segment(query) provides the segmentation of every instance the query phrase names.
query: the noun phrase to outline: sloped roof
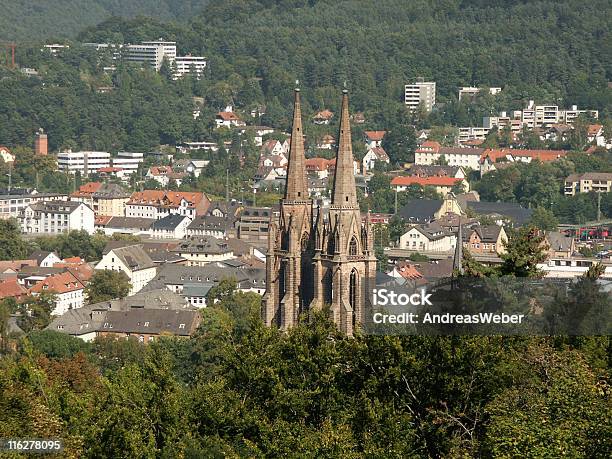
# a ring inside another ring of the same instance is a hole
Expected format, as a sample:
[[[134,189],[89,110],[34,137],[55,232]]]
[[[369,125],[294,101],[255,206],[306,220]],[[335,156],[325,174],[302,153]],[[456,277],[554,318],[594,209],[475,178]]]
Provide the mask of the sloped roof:
[[[382,161],[389,162],[389,157],[385,150],[381,147],[375,147],[368,150],[375,154],[375,155],[378,159]]]
[[[413,176],[399,176],[393,178],[391,182],[391,186],[408,186],[416,184],[423,186],[452,186],[463,181],[462,179],[458,178],[443,176],[431,176],[427,177]]]
[[[226,254],[232,252],[226,241],[210,236],[192,236],[179,244],[173,251],[180,253],[213,254]]]
[[[200,192],[184,192],[176,191],[154,190],[143,190],[145,191],[132,193],[130,200],[127,204],[134,204],[162,206],[178,207],[182,199],[185,199],[192,206],[199,204],[203,200],[207,199],[204,193]]]
[[[312,117],[315,119],[320,119],[327,120],[331,119],[334,115],[334,113],[327,109],[318,112]]]
[[[18,283],[17,278],[12,278],[0,282],[0,299],[11,297],[19,297],[27,294],[27,290],[22,285]]]
[[[382,130],[379,130],[375,131],[364,131],[364,134],[367,139],[371,141],[381,141],[384,137],[386,133],[386,131]]]
[[[176,229],[185,219],[188,219],[188,217],[182,215],[176,214],[171,214],[164,217],[153,222],[152,227],[154,230],[163,231],[163,230],[172,231]]]
[[[168,333],[180,336],[188,336],[192,334],[200,323],[201,317],[197,311],[185,310],[149,309],[133,309],[126,311],[108,311],[100,330],[102,332],[146,334],[155,334]]]
[[[518,203],[498,202],[474,201],[468,201],[466,204],[467,208],[472,209],[476,214],[481,215],[500,216],[508,218],[518,225],[522,225],[528,222],[533,211],[522,207]]]
[[[432,220],[434,219],[434,214],[441,208],[443,201],[441,200],[417,199],[410,200],[402,207],[398,211],[398,215],[408,221],[413,221],[422,222]]]
[[[129,245],[131,246],[120,247],[112,249],[112,251],[131,271],[147,269],[154,267],[155,264],[146,252],[141,245]]]
[[[65,272],[58,274],[54,274],[39,282],[30,288],[30,292],[36,293],[40,293],[44,291],[52,291],[59,294],[80,290],[84,288],[84,286],[71,272]]]

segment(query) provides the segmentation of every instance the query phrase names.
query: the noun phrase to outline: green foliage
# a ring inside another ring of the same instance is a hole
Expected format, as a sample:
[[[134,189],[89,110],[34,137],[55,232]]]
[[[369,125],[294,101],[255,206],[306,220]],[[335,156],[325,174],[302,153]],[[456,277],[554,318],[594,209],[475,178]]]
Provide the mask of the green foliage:
[[[49,358],[59,359],[60,358],[72,358],[79,352],[87,351],[90,346],[80,339],[69,335],[51,330],[43,330],[41,331],[33,331],[28,334],[28,339],[36,352],[40,353]]]
[[[27,333],[33,330],[43,330],[51,321],[51,314],[56,305],[56,294],[52,291],[45,291],[35,296],[28,296],[19,306],[18,310],[20,314],[17,320],[18,326]]]
[[[509,235],[509,239],[505,245],[506,251],[500,255],[503,261],[499,271],[503,275],[513,275],[519,277],[538,277],[542,274],[536,265],[543,262],[546,258],[543,247],[544,237],[535,227],[523,227],[518,230],[519,231]]]
[[[547,231],[556,231],[559,223],[553,212],[543,207],[536,207],[533,211],[530,222],[531,225],[539,229]]]
[[[85,290],[86,295],[89,303],[92,304],[119,298],[123,298],[128,295],[132,286],[126,274],[122,272],[107,270],[99,270],[94,272]]]
[[[12,219],[7,220],[0,220],[0,260],[7,260],[24,259],[28,254],[30,248],[28,243],[21,238],[21,233],[18,222]]]

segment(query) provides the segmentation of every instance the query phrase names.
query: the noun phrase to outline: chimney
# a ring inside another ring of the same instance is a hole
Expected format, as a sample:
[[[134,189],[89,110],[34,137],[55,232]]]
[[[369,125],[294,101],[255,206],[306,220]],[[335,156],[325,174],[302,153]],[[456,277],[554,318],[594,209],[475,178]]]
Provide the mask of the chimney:
[[[35,155],[48,155],[48,141],[47,136],[42,128],[40,128],[36,135],[35,142]]]

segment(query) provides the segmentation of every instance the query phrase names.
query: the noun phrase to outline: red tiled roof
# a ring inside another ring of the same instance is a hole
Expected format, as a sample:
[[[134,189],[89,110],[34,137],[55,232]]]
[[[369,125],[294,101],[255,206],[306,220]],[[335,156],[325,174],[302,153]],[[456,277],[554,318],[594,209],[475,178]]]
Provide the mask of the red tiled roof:
[[[379,160],[385,161],[389,161],[389,158],[385,150],[381,147],[377,147],[369,149],[377,156]]]
[[[406,263],[401,263],[396,266],[397,272],[406,279],[418,279],[424,276],[418,271],[414,265]]]
[[[182,199],[187,200],[192,205],[198,205],[206,196],[200,192],[183,192],[159,190],[145,190],[141,192],[134,192],[131,196],[129,204],[147,204],[160,205],[179,206]]]
[[[77,256],[73,257],[69,257],[62,260],[65,263],[78,263],[76,264],[84,263],[84,260],[81,258]]]
[[[16,278],[13,278],[0,282],[0,299],[8,298],[11,297],[18,298],[27,294],[27,290],[23,286],[19,284]]]
[[[392,179],[391,185],[396,186],[407,186],[411,185],[416,184],[423,186],[453,186],[458,183],[459,183],[463,180],[459,178],[450,177],[446,176],[433,176],[429,177],[411,176],[408,177],[404,176],[399,176]]]
[[[96,216],[95,219],[94,224],[96,225],[103,226],[107,225],[110,221],[112,217],[113,216]]]
[[[602,128],[603,126],[600,124],[592,124],[587,127],[588,134],[589,136],[593,136],[597,135]]]
[[[516,157],[530,157],[542,161],[542,162],[555,160],[568,154],[568,152],[564,150],[539,150],[517,149],[486,149],[482,155],[481,160],[488,156],[493,163],[500,158],[504,158],[508,155]]]
[[[228,112],[225,111],[217,113],[217,118],[219,118],[225,121],[237,121],[241,120],[240,117],[233,112]]]
[[[319,171],[327,170],[329,168],[330,160],[323,158],[318,158],[314,158],[306,159],[305,164],[306,170],[310,170]]]
[[[0,263],[0,273],[10,270],[17,272],[24,266],[33,266],[33,267],[37,266],[37,260],[2,260]]]
[[[99,191],[104,184],[100,182],[90,182],[80,186],[78,190],[72,193],[71,196],[75,197],[84,196],[89,196]]]
[[[151,166],[149,170],[150,174],[156,176],[172,174],[173,170],[170,166]]]
[[[364,135],[371,141],[381,141],[384,137],[387,131],[381,130],[378,131],[364,131]]]
[[[322,119],[327,120],[331,119],[334,115],[334,113],[327,109],[326,109],[316,113],[313,117],[313,118],[318,119]]]
[[[83,289],[84,287],[82,283],[70,272],[65,272],[53,275],[35,284],[29,291],[35,293],[40,293],[44,291],[51,291],[60,294]]]
[[[123,170],[123,168],[117,167],[102,167],[104,168],[99,168],[98,171],[100,173],[111,173],[118,172]]]

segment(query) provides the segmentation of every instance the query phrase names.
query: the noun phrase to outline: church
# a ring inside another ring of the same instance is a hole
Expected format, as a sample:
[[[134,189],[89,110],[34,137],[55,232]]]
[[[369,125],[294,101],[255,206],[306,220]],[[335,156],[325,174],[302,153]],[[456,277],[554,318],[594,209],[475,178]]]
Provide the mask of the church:
[[[343,91],[331,205],[328,209],[316,208],[308,193],[300,99],[300,90],[296,88],[285,193],[280,202],[280,214],[277,221],[271,221],[268,236],[266,272],[266,292],[263,298],[262,316],[266,325],[286,330],[297,324],[301,320],[307,320],[310,312],[328,307],[334,322],[341,331],[350,336],[365,322],[366,314],[371,304],[371,291],[375,287],[376,273],[376,258],[374,253],[372,228],[368,214],[363,223],[357,200],[354,172],[347,90]]]

